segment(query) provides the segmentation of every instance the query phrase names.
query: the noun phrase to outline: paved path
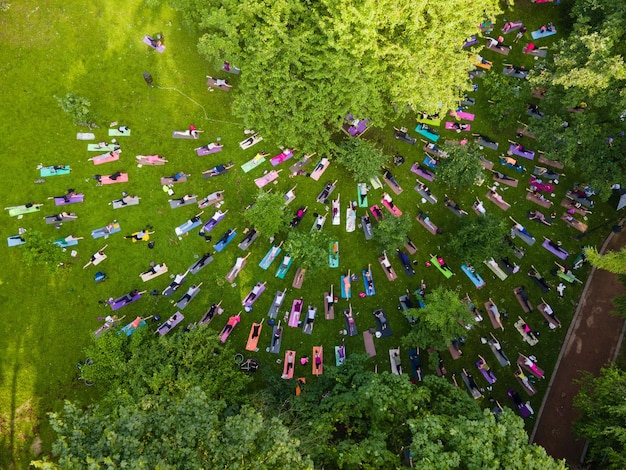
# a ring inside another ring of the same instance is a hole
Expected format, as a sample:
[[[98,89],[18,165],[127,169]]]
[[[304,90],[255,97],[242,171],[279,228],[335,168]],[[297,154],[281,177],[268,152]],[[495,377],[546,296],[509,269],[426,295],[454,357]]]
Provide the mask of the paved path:
[[[603,365],[614,359],[620,347],[625,325],[625,320],[610,313],[613,308],[612,299],[619,295],[626,295],[626,288],[617,280],[617,276],[606,271],[593,269],[582,294],[581,300],[567,334],[545,397],[538,415],[537,421],[530,440],[544,447],[549,455],[558,459],[565,459],[572,468],[578,467],[585,453],[585,441],[576,438],[572,425],[579,415],[573,407],[573,399],[580,387],[573,382],[580,377],[579,370],[586,370],[597,376]],[[626,245],[626,229],[618,233],[611,233],[600,251],[606,250],[617,251]]]

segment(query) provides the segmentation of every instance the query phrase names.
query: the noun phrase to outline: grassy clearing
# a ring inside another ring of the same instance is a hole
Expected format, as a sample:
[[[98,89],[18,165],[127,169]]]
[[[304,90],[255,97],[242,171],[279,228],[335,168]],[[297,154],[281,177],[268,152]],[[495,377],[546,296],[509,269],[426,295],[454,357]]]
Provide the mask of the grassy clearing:
[[[230,227],[240,233],[247,226],[241,214],[257,192],[252,180],[269,168],[269,162],[245,175],[238,167],[262,148],[274,156],[281,142],[264,142],[245,152],[238,148],[244,129],[229,112],[230,101],[237,90],[237,76],[228,76],[234,85],[232,93],[208,92],[204,86],[205,74],[217,74],[195,54],[195,38],[183,27],[178,16],[168,8],[146,9],[142,1],[127,1],[123,7],[103,0],[86,2],[23,2],[0,15],[0,31],[4,105],[0,111],[0,131],[5,143],[0,147],[2,199],[6,207],[31,201],[46,202],[41,214],[28,214],[21,221],[3,214],[2,239],[17,233],[19,227],[43,231],[51,240],[71,234],[86,237],[77,247],[78,259],[67,258],[66,268],[52,274],[45,268],[28,269],[22,266],[20,248],[2,248],[3,269],[0,275],[0,349],[3,359],[0,365],[0,467],[23,467],[40,450],[49,451],[53,437],[44,416],[47,411],[58,409],[63,399],[88,400],[98,396],[98,386],[87,389],[75,380],[75,365],[106,312],[97,301],[121,295],[134,288],[163,289],[170,279],[157,278],[144,286],[138,276],[152,262],[167,262],[171,273],[181,272],[212,247],[194,233],[179,241],[173,229],[198,211],[193,207],[170,210],[158,179],[182,170],[192,175],[188,183],[175,187],[178,198],[187,193],[204,195],[224,188],[229,214],[213,233],[215,239]],[[365,242],[360,228],[348,235],[344,229],[346,201],[356,198],[356,182],[334,164],[319,182],[304,177],[286,178],[288,162],[274,191],[285,192],[298,182],[297,199],[287,210],[294,211],[301,203],[310,209],[299,230],[309,230],[314,220],[310,213],[326,210],[314,200],[326,181],[338,179],[342,202],[342,226],[333,227],[328,220],[324,230],[340,243],[340,269],[323,269],[307,277],[301,292],[290,288],[296,265],[283,282],[273,276],[278,261],[266,272],[257,265],[271,245],[261,238],[252,245],[249,263],[232,287],[222,279],[241,252],[236,246],[241,235],[191,282],[204,282],[202,291],[183,313],[190,322],[199,319],[209,304],[222,299],[226,313],[210,325],[219,331],[229,316],[241,310],[241,300],[258,280],[267,280],[267,290],[228,340],[243,349],[251,323],[265,317],[275,291],[289,287],[285,308],[298,296],[323,311],[322,292],[332,283],[339,292],[339,276],[349,268],[360,275],[353,290],[362,291],[361,269],[372,263],[377,296],[352,299],[360,332],[374,325],[372,310],[381,307],[387,310],[394,335],[375,343],[379,353],[371,365],[388,370],[387,348],[396,347],[409,326],[397,308],[397,297],[424,278],[429,288],[440,284],[468,293],[479,307],[490,296],[512,316],[501,338],[508,356],[534,353],[548,372],[552,368],[566,329],[550,332],[536,311],[524,317],[543,334],[536,348],[526,347],[511,324],[520,311],[511,289],[522,282],[528,286],[533,304],[539,300],[539,293],[524,274],[532,263],[549,278],[554,259],[536,244],[520,262],[523,271],[502,283],[477,266],[488,285],[478,292],[459,269],[464,260],[452,258],[445,247],[459,220],[441,204],[426,207],[432,220],[444,230],[443,236],[433,237],[417,224],[409,235],[418,246],[416,277],[406,278],[395,256],[392,260],[400,278],[394,283],[387,282],[376,260],[380,252],[374,242]],[[114,120],[132,127],[132,138],[120,138],[123,150],[121,161],[95,168],[87,159],[86,143],[74,139],[78,130],[58,108],[55,98],[70,91],[90,99],[102,128],[95,131],[99,140],[106,140],[106,125]],[[410,147],[392,139],[391,125],[414,127],[411,119],[391,123],[383,130],[370,130],[365,138],[379,142],[390,156],[399,151],[408,162],[392,171],[406,191],[393,199],[401,209],[414,215],[419,200],[409,168],[413,161],[423,161],[421,146]],[[317,320],[312,337],[290,329],[285,334],[283,348],[310,355],[313,344],[324,344],[327,364],[332,364],[331,350],[340,340],[344,323],[339,311],[348,304],[340,300],[335,321]],[[473,367],[477,354],[484,354],[500,378],[492,395],[505,405],[507,387],[516,384],[510,371],[501,370],[477,338],[492,331],[487,319],[468,335],[464,359],[454,362],[443,352],[449,371]],[[98,267],[110,277],[104,284],[93,283],[94,268],[80,269],[104,241],[90,239],[90,231],[115,219],[121,223],[122,233],[109,237],[108,260]],[[58,212],[47,197],[62,194],[70,187],[85,194],[86,203],[70,207],[80,218],[57,229],[44,225],[41,216]],[[543,235],[563,241],[565,248],[575,255],[585,243],[597,244],[604,234],[604,228],[581,240],[558,222],[552,228],[528,224],[538,241]],[[175,311],[168,298],[148,297],[120,311],[129,319],[137,315],[158,314],[165,318]],[[478,117],[472,129],[503,141],[514,136],[514,129],[496,136],[490,124],[488,103],[479,88],[474,112]],[[512,16],[527,19],[531,30],[550,20],[557,23],[557,6],[528,6]],[[571,318],[580,287],[568,287],[564,300],[552,292],[546,296],[566,326]],[[467,209],[477,195],[484,199],[485,186],[461,193],[438,182],[429,185],[441,201],[445,192]],[[528,209],[523,183],[503,194],[513,206],[509,214],[521,221]],[[39,165],[72,164],[71,176],[49,178],[45,184],[33,184]],[[424,264],[429,252],[443,255],[457,275],[448,280]],[[96,187],[92,175],[113,173],[119,169],[131,174],[128,184]],[[155,249],[121,238],[147,225],[155,226]],[[134,155],[159,153],[171,161],[164,167],[136,168]],[[119,197],[122,190],[142,197],[140,206],[113,211],[107,203]],[[168,49],[159,55],[140,42],[144,34],[163,31]],[[215,179],[203,180],[200,172],[230,159],[237,163],[233,172]],[[170,139],[171,131],[193,124],[206,131],[199,141]],[[192,149],[220,137],[225,151],[209,157],[198,158]],[[270,337],[266,326],[259,343],[261,364],[279,371],[275,356],[264,353]],[[592,228],[613,217],[608,206],[598,205],[589,223]],[[556,192],[557,205],[567,188],[579,178],[568,171]],[[531,66],[529,57],[522,57],[520,42],[506,61]],[[364,350],[361,334],[346,341],[348,352]],[[141,77],[144,69],[153,74],[157,88],[148,88]],[[544,380],[532,402],[537,409],[546,384]],[[496,72],[502,60],[485,51]],[[382,190],[370,193],[370,204],[379,201]],[[308,375],[309,369],[296,369],[296,375]],[[499,154],[486,151],[487,157],[494,161]],[[456,138],[457,134],[442,132],[444,138]],[[496,213],[500,210],[486,203],[489,212]]]

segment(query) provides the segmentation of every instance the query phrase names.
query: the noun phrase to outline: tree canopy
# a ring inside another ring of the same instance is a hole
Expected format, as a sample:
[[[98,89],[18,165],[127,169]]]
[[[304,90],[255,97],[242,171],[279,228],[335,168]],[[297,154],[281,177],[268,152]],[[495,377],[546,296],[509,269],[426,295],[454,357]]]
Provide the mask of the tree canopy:
[[[286,229],[291,218],[290,214],[285,209],[285,201],[283,195],[281,194],[260,190],[253,205],[244,214],[246,218],[260,234],[270,237]]]
[[[624,134],[624,120],[626,116],[626,67],[624,63],[624,41],[626,37],[626,5],[622,2],[611,0],[577,0],[574,4],[571,13],[574,23],[571,35],[555,44],[555,60],[547,62],[544,71],[531,79],[532,85],[546,88],[545,97],[540,106],[553,118],[539,120],[533,126],[539,143],[549,156],[574,167],[589,178],[589,182],[606,200],[610,195],[610,185],[623,180],[626,173],[626,164],[623,158],[626,147],[626,138]]]
[[[380,124],[392,113],[414,109],[432,113],[454,107],[465,81],[469,65],[466,52],[461,49],[464,40],[485,17],[492,17],[500,11],[497,0],[479,0],[469,3],[463,0],[433,3],[426,0],[367,0],[357,3],[347,0],[313,2],[301,0],[276,0],[269,9],[265,1],[257,0],[215,0],[208,2],[193,0],[175,0],[173,4],[184,12],[190,22],[198,27],[202,35],[198,47],[201,54],[216,65],[227,60],[243,69],[234,101],[234,111],[248,126],[259,130],[272,139],[308,152],[323,153],[332,146],[331,137],[340,127],[347,113]]]
[[[329,239],[324,232],[316,230],[308,232],[292,230],[290,231],[284,248],[286,252],[290,254],[296,264],[300,267],[313,270],[327,265],[327,254]]]
[[[455,146],[446,146],[447,157],[439,159],[438,171],[439,177],[446,181],[451,188],[458,190],[466,189],[472,186],[480,178],[482,167],[480,158],[482,154],[475,145],[459,145]]]
[[[462,223],[457,232],[453,234],[450,242],[449,247],[459,258],[468,264],[477,264],[491,257],[497,258],[501,256],[505,253],[507,248],[503,241],[504,236],[508,233],[506,220],[487,214],[483,217],[479,217],[468,220],[469,218],[462,219]]]
[[[598,268],[603,269],[616,274],[626,274],[626,248],[623,248],[619,251],[610,251],[600,255],[596,248],[590,247],[585,248],[585,254],[589,263]]]
[[[419,347],[425,349],[432,347],[442,350],[447,349],[451,340],[465,333],[465,329],[459,322],[470,325],[473,321],[473,317],[460,299],[457,291],[437,287],[426,298],[424,308],[417,311],[411,310],[405,313],[410,320],[417,319],[408,335],[403,338],[402,343],[408,347]]]
[[[379,174],[381,166],[385,163],[385,157],[381,151],[372,143],[368,141],[359,139],[346,139],[339,144],[336,153],[337,162],[353,174],[356,181],[367,182],[373,177]]]
[[[391,251],[401,247],[407,242],[407,236],[413,224],[413,220],[408,214],[403,214],[399,217],[385,217],[380,223],[373,227],[373,236],[383,249]]]
[[[602,462],[602,468],[615,469],[625,468],[626,462],[626,411],[624,404],[626,397],[626,372],[615,366],[601,369],[600,376],[596,377],[589,373],[585,373],[580,381],[581,388],[574,400],[574,406],[580,411],[580,416],[575,425],[575,429],[580,436],[589,440],[589,446],[588,459],[593,462]]]

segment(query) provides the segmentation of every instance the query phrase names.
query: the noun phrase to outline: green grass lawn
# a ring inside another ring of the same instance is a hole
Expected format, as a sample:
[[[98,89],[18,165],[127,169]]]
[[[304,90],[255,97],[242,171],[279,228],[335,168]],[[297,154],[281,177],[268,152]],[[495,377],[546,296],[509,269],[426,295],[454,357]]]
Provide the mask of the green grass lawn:
[[[19,220],[3,215],[2,238],[17,234],[19,228],[42,231],[50,240],[71,234],[86,237],[77,245],[78,258],[67,256],[65,267],[52,273],[45,267],[25,268],[19,248],[1,248],[3,267],[0,277],[0,415],[0,467],[24,467],[39,450],[48,451],[54,438],[44,413],[59,409],[63,399],[91,401],[99,395],[98,387],[87,388],[75,380],[75,366],[107,311],[97,301],[122,295],[134,288],[162,290],[170,281],[165,275],[144,285],[138,276],[152,262],[166,262],[172,274],[181,272],[213,247],[195,232],[178,240],[173,229],[198,211],[195,206],[171,210],[158,179],[182,171],[191,174],[188,183],[175,186],[177,198],[189,193],[203,197],[216,190],[225,190],[226,219],[211,233],[216,240],[227,228],[237,228],[238,236],[232,244],[187,284],[203,282],[201,293],[184,311],[185,323],[198,320],[211,303],[222,300],[225,313],[209,326],[219,332],[229,316],[241,311],[241,300],[257,281],[267,281],[267,290],[228,340],[243,351],[252,322],[265,317],[276,291],[288,287],[283,312],[300,296],[320,309],[312,336],[287,328],[281,350],[295,349],[299,355],[311,354],[313,344],[325,346],[325,365],[334,364],[332,352],[345,325],[340,313],[349,303],[339,300],[335,321],[324,321],[322,293],[333,283],[338,294],[340,276],[350,269],[360,277],[353,285],[355,294],[364,289],[360,272],[371,262],[377,295],[352,299],[360,335],[346,339],[347,353],[364,351],[361,332],[375,325],[371,312],[376,308],[386,309],[394,336],[376,341],[378,355],[370,363],[380,371],[389,370],[387,349],[398,346],[409,325],[397,308],[399,296],[408,288],[414,291],[422,277],[430,289],[438,285],[468,293],[479,307],[490,297],[511,314],[504,333],[497,332],[509,357],[514,361],[518,351],[539,356],[540,365],[551,372],[566,329],[550,332],[536,311],[523,317],[541,333],[540,344],[532,349],[522,342],[512,323],[521,311],[511,289],[525,283],[535,305],[541,296],[525,274],[532,263],[555,285],[549,273],[555,259],[536,243],[519,262],[522,271],[503,282],[493,278],[483,265],[475,267],[488,284],[478,292],[459,268],[465,260],[453,258],[446,247],[460,220],[441,204],[445,192],[469,211],[476,194],[483,199],[488,185],[459,192],[437,180],[429,186],[441,203],[424,207],[415,191],[411,163],[423,160],[421,145],[411,147],[393,139],[391,126],[415,127],[412,118],[389,122],[384,129],[369,130],[365,137],[381,144],[390,157],[397,151],[406,157],[406,164],[391,170],[405,190],[393,199],[399,208],[415,216],[418,203],[445,232],[435,238],[416,223],[410,235],[419,248],[415,276],[407,279],[394,253],[390,254],[399,279],[388,283],[377,261],[381,249],[372,241],[365,241],[360,227],[353,233],[345,233],[345,209],[348,201],[357,197],[355,180],[334,163],[318,183],[307,177],[287,178],[288,168],[301,154],[281,166],[284,171],[272,191],[283,193],[297,183],[297,198],[287,209],[294,212],[299,205],[308,205],[309,212],[298,230],[309,230],[313,222],[312,213],[326,210],[314,199],[328,180],[340,180],[335,193],[342,198],[342,225],[332,226],[329,218],[323,230],[340,243],[340,268],[326,268],[307,275],[302,291],[290,288],[296,266],[292,266],[284,281],[273,276],[281,258],[265,272],[257,265],[272,244],[261,237],[252,246],[248,264],[232,286],[223,280],[241,251],[236,247],[246,223],[242,212],[258,191],[252,180],[271,168],[268,162],[245,175],[239,167],[261,149],[275,155],[290,142],[264,142],[246,151],[239,149],[244,127],[229,112],[230,101],[237,92],[237,76],[228,76],[234,86],[230,93],[206,91],[205,75],[223,76],[197,56],[194,37],[170,8],[149,9],[136,0],[121,5],[101,0],[85,2],[21,2],[0,15],[1,60],[4,102],[0,114],[1,193],[4,206],[45,201],[42,211]],[[74,139],[78,129],[59,108],[55,98],[69,92],[89,98],[102,128],[95,130],[97,140],[107,140],[107,124],[115,120],[132,128],[132,137],[119,138],[123,151],[121,161],[93,167],[85,142]],[[446,351],[442,353],[449,371],[472,368],[478,353],[487,357],[499,379],[492,393],[504,406],[506,389],[516,384],[511,372],[502,369],[478,338],[493,331],[485,314],[485,321],[469,332],[463,359],[453,362]],[[605,227],[578,241],[575,232],[557,221],[551,228],[528,222],[528,228],[540,242],[543,235],[559,240],[575,256],[584,244],[598,244],[607,231]],[[69,187],[85,194],[85,203],[67,207],[80,218],[57,229],[43,223],[42,216],[60,212],[47,197],[63,194]],[[119,312],[127,317],[158,314],[165,319],[175,311],[168,298],[148,296]],[[520,187],[502,193],[512,207],[506,214],[485,201],[488,212],[523,220],[530,205],[524,198],[528,174],[521,176]],[[522,6],[512,17],[528,19],[529,31],[550,20],[563,27],[559,6]],[[479,88],[472,130],[497,138],[502,147],[515,130],[495,135],[486,99]],[[582,288],[569,285],[562,300],[554,290],[545,296],[567,327]],[[271,330],[265,325],[255,357],[278,375],[283,367],[266,350]],[[40,165],[72,165],[71,175],[49,178],[42,184],[34,184]],[[448,280],[424,264],[430,253],[443,255],[457,275]],[[155,249],[122,238],[149,224],[154,227]],[[119,171],[129,172],[129,183],[98,187],[91,176]],[[105,241],[91,239],[90,231],[117,219],[123,230]],[[141,43],[143,35],[163,31],[168,49],[161,55]],[[114,210],[107,203],[120,197],[122,190],[142,197],[140,206]],[[165,167],[136,167],[134,155],[161,154],[170,161]],[[236,165],[226,176],[205,180],[200,172],[231,159]],[[171,139],[172,130],[185,130],[191,123],[205,131],[199,141]],[[598,204],[588,223],[593,228],[615,217],[608,205]],[[225,151],[205,157],[197,157],[193,148],[221,138]],[[583,179],[567,170],[553,198],[558,203],[572,184]],[[106,242],[108,258],[97,269],[81,267]],[[529,57],[522,57],[520,42],[505,61],[533,66]],[[538,410],[548,380],[537,384],[540,392],[530,401]],[[147,70],[154,76],[156,88],[147,87],[141,74]],[[98,285],[93,280],[96,269],[107,273],[109,280]],[[485,51],[497,74],[502,59]],[[379,203],[383,189],[370,192],[370,204]],[[442,139],[459,137],[454,132],[442,131]],[[296,375],[310,375],[310,369],[297,367]],[[494,162],[499,154],[486,150],[486,156]]]

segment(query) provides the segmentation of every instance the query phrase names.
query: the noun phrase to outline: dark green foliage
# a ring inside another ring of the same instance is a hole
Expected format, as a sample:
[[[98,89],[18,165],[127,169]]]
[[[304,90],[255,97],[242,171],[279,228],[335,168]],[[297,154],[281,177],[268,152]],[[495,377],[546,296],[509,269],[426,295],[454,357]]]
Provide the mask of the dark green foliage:
[[[339,145],[336,154],[336,161],[354,175],[354,180],[359,181],[367,182],[373,177],[379,174],[381,166],[385,163],[385,157],[379,148],[372,143],[365,140],[357,139],[345,139]]]
[[[44,266],[51,271],[55,271],[59,269],[66,257],[61,248],[53,244],[51,239],[45,238],[42,233],[36,230],[25,233],[24,238],[27,242],[22,248],[23,261],[28,266]]]
[[[447,157],[439,159],[438,173],[442,179],[446,181],[449,186],[457,190],[462,190],[471,187],[480,177],[482,167],[480,162],[480,158],[482,154],[476,146],[472,145],[466,145],[462,146],[446,146]]]
[[[253,206],[246,210],[244,214],[246,218],[257,231],[268,238],[286,229],[291,218],[290,213],[285,210],[285,201],[281,193],[268,192],[261,190],[257,195]]]
[[[377,225],[373,226],[373,234],[374,238],[378,243],[382,249],[391,251],[401,247],[405,244],[407,240],[406,237],[413,225],[413,220],[408,214],[404,213],[399,217],[387,216]]]
[[[490,109],[490,116],[495,128],[501,131],[511,126],[515,126],[517,121],[521,119],[526,120],[524,116],[527,104],[531,96],[531,87],[529,81],[523,80],[500,73],[491,73],[486,75],[482,81],[485,90],[485,94],[489,97]]]
[[[61,109],[72,118],[75,125],[80,123],[84,125],[91,124],[93,120],[93,116],[91,108],[91,101],[86,98],[77,95],[69,91],[64,97],[55,97]]]
[[[449,290],[438,286],[427,296],[424,309],[417,310],[413,309],[405,312],[408,319],[417,318],[409,334],[402,339],[404,347],[419,347],[425,350],[431,347],[441,350],[447,349],[451,340],[465,333],[465,329],[459,324],[459,320],[464,324],[471,324],[474,319],[460,299],[457,291]]]
[[[508,226],[506,220],[487,213],[484,217],[480,217],[471,219],[467,218],[462,220],[461,224],[457,232],[453,234],[450,242],[449,247],[456,255],[458,259],[469,265],[478,264],[491,257],[497,259],[507,251],[507,247],[503,240],[508,231]]]
[[[329,238],[324,232],[315,230],[310,232],[290,230],[284,249],[292,257],[295,264],[299,267],[314,270],[328,265],[328,248]]]
[[[589,373],[584,373],[582,378],[579,382],[581,388],[574,401],[574,405],[580,411],[580,416],[575,425],[576,432],[583,438],[589,440],[589,447],[588,460],[602,465],[602,468],[613,469],[623,469],[626,465],[626,429],[624,425],[626,418],[626,411],[624,404],[626,397],[626,373],[615,366],[602,369],[599,377],[595,377]]]

